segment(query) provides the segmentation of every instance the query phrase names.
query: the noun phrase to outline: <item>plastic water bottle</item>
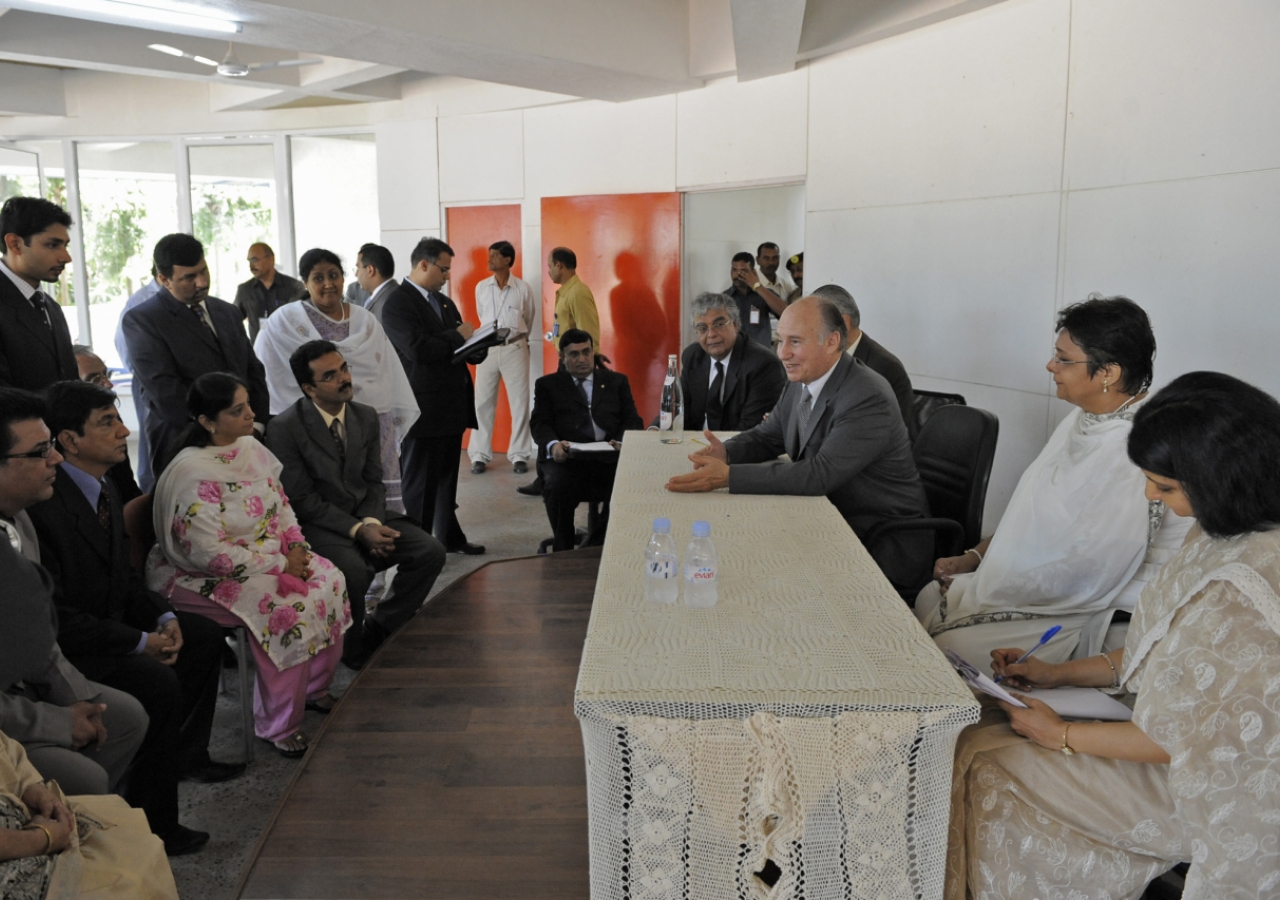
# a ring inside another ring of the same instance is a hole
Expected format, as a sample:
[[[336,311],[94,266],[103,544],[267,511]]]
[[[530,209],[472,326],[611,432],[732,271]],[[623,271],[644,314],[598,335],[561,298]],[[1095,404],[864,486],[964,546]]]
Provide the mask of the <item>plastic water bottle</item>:
[[[684,428],[684,406],[681,387],[677,371],[677,355],[671,354],[668,358],[668,367],[664,382],[660,404],[659,428],[660,440],[664,443],[678,443],[682,441]]]
[[[679,591],[679,563],[674,540],[671,535],[671,521],[667,518],[658,518],[653,521],[653,533],[646,548],[646,562],[645,597],[646,601],[663,604],[675,604]]]
[[[698,608],[709,608],[715,605],[718,597],[717,586],[718,565],[716,550],[710,538],[710,524],[705,521],[694,521],[693,526],[693,537],[686,552],[684,568],[685,590],[684,596],[686,605]]]

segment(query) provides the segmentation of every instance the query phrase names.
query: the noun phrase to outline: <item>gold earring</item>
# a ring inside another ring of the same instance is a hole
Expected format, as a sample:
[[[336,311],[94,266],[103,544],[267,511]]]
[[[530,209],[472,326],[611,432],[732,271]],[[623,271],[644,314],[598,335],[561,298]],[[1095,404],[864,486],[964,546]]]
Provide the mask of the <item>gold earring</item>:
[[[1104,379],[1103,393],[1108,393],[1109,384],[1109,380]]]

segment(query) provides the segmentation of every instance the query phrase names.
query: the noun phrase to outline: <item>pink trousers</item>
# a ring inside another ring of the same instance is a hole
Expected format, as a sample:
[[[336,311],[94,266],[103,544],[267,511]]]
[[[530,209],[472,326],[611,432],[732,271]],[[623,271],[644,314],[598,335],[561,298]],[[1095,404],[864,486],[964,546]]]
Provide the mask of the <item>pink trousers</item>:
[[[319,699],[325,695],[342,653],[342,638],[306,661],[280,671],[251,633],[247,641],[254,659],[256,674],[254,702],[255,730],[258,737],[274,742],[286,739],[297,731],[303,719],[306,701]],[[201,595],[176,586],[170,599],[175,608],[206,617],[225,627],[245,626],[244,622],[233,613]]]

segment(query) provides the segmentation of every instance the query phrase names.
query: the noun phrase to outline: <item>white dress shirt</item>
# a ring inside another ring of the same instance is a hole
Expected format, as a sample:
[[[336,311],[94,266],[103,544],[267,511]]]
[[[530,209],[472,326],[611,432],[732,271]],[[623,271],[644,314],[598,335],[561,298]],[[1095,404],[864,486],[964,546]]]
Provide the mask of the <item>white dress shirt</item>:
[[[497,286],[496,276],[491,276],[478,283],[475,292],[477,313],[482,326],[492,322],[511,331],[507,341],[512,344],[518,339],[527,337],[531,332],[537,313],[537,302],[531,287],[520,278],[510,274],[506,287]]]

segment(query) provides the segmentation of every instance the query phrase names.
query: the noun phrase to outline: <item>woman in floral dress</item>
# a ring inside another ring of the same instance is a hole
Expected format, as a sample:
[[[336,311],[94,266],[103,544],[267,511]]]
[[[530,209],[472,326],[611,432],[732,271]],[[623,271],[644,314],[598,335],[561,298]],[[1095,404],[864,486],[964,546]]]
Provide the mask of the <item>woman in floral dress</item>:
[[[157,484],[153,511],[157,543],[148,561],[148,585],[169,599],[175,608],[204,615],[226,626],[247,626],[256,666],[255,731],[285,756],[301,756],[307,748],[307,736],[299,728],[306,707],[328,710],[327,689],[341,654],[343,634],[352,621],[342,573],[326,559],[311,555],[279,480],[281,464],[253,435],[254,414],[249,405],[247,387],[233,375],[212,372],[195,380],[187,399],[192,421],[183,449],[165,469]]]

